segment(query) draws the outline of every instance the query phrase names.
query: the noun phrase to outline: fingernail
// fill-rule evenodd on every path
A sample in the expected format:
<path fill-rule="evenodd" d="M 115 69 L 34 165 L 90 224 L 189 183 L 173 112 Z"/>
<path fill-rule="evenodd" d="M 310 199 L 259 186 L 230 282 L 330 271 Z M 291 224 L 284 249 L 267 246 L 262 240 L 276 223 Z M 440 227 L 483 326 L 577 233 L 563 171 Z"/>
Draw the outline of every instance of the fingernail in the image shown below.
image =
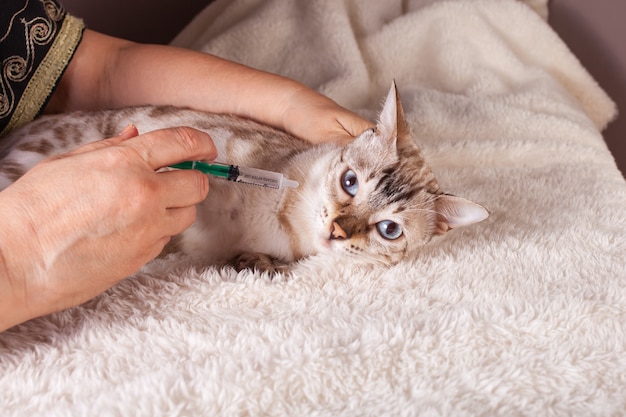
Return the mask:
<path fill-rule="evenodd" d="M 138 131 L 135 125 L 133 124 L 129 124 L 116 136 L 125 136 L 130 135 Z"/>

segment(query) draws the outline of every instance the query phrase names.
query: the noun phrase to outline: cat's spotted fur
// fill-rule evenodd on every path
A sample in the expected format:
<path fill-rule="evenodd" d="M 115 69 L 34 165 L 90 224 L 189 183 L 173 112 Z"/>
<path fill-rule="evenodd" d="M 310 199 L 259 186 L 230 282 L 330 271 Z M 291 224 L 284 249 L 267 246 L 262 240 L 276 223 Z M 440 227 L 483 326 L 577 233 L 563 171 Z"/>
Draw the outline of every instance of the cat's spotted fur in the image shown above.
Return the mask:
<path fill-rule="evenodd" d="M 212 178 L 209 196 L 198 206 L 196 223 L 173 240 L 177 248 L 208 263 L 233 261 L 240 267 L 255 266 L 270 270 L 310 255 L 327 252 L 345 254 L 391 265 L 417 251 L 435 235 L 453 228 L 481 221 L 489 215 L 484 208 L 466 200 L 444 194 L 410 135 L 395 88 L 392 86 L 375 129 L 370 129 L 345 146 L 330 143 L 313 145 L 266 126 L 231 116 L 210 114 L 168 107 L 142 107 L 117 110 L 43 117 L 2 139 L 8 149 L 0 162 L 0 190 L 9 185 L 43 157 L 68 151 L 84 143 L 114 136 L 131 122 L 142 132 L 173 126 L 191 126 L 208 132 L 218 148 L 218 160 L 226 163 L 278 171 L 301 185 L 295 189 L 271 190 Z"/>

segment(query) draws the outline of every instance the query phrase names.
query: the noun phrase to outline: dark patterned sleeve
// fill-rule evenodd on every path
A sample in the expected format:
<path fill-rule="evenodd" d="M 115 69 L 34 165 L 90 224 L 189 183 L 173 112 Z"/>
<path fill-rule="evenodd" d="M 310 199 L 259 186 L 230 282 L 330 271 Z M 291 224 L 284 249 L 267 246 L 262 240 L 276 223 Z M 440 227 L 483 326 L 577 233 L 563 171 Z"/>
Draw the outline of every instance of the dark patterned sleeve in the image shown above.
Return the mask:
<path fill-rule="evenodd" d="M 2 0 L 0 9 L 0 136 L 35 118 L 43 109 L 62 76 L 82 38 L 84 26 L 82 21 L 67 14 L 61 5 L 54 0 Z"/>

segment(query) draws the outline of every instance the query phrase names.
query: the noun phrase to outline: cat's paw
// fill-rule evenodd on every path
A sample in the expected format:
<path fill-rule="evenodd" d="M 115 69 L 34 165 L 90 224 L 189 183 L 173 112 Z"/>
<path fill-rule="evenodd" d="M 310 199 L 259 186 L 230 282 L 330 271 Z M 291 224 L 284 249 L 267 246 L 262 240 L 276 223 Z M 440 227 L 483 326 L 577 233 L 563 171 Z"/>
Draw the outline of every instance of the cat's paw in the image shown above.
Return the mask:
<path fill-rule="evenodd" d="M 264 272 L 273 275 L 278 273 L 282 273 L 284 274 L 289 272 L 289 264 L 286 263 L 278 259 L 265 254 L 254 252 L 256 253 L 241 253 L 228 263 L 235 268 L 238 272 L 243 270 L 248 269 L 260 272 Z"/>

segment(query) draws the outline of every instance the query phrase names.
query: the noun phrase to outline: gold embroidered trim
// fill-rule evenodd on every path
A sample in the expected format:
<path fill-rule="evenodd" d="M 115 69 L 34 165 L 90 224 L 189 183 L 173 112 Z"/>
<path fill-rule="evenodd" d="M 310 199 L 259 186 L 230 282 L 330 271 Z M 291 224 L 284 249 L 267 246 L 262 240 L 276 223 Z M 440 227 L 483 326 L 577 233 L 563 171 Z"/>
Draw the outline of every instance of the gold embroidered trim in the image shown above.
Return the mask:
<path fill-rule="evenodd" d="M 84 26 L 83 21 L 68 14 L 62 24 L 61 28 L 50 49 L 41 63 L 35 71 L 28 84 L 9 122 L 1 132 L 0 136 L 34 119 L 40 111 L 46 100 L 52 92 L 69 63 L 81 39 Z"/>

